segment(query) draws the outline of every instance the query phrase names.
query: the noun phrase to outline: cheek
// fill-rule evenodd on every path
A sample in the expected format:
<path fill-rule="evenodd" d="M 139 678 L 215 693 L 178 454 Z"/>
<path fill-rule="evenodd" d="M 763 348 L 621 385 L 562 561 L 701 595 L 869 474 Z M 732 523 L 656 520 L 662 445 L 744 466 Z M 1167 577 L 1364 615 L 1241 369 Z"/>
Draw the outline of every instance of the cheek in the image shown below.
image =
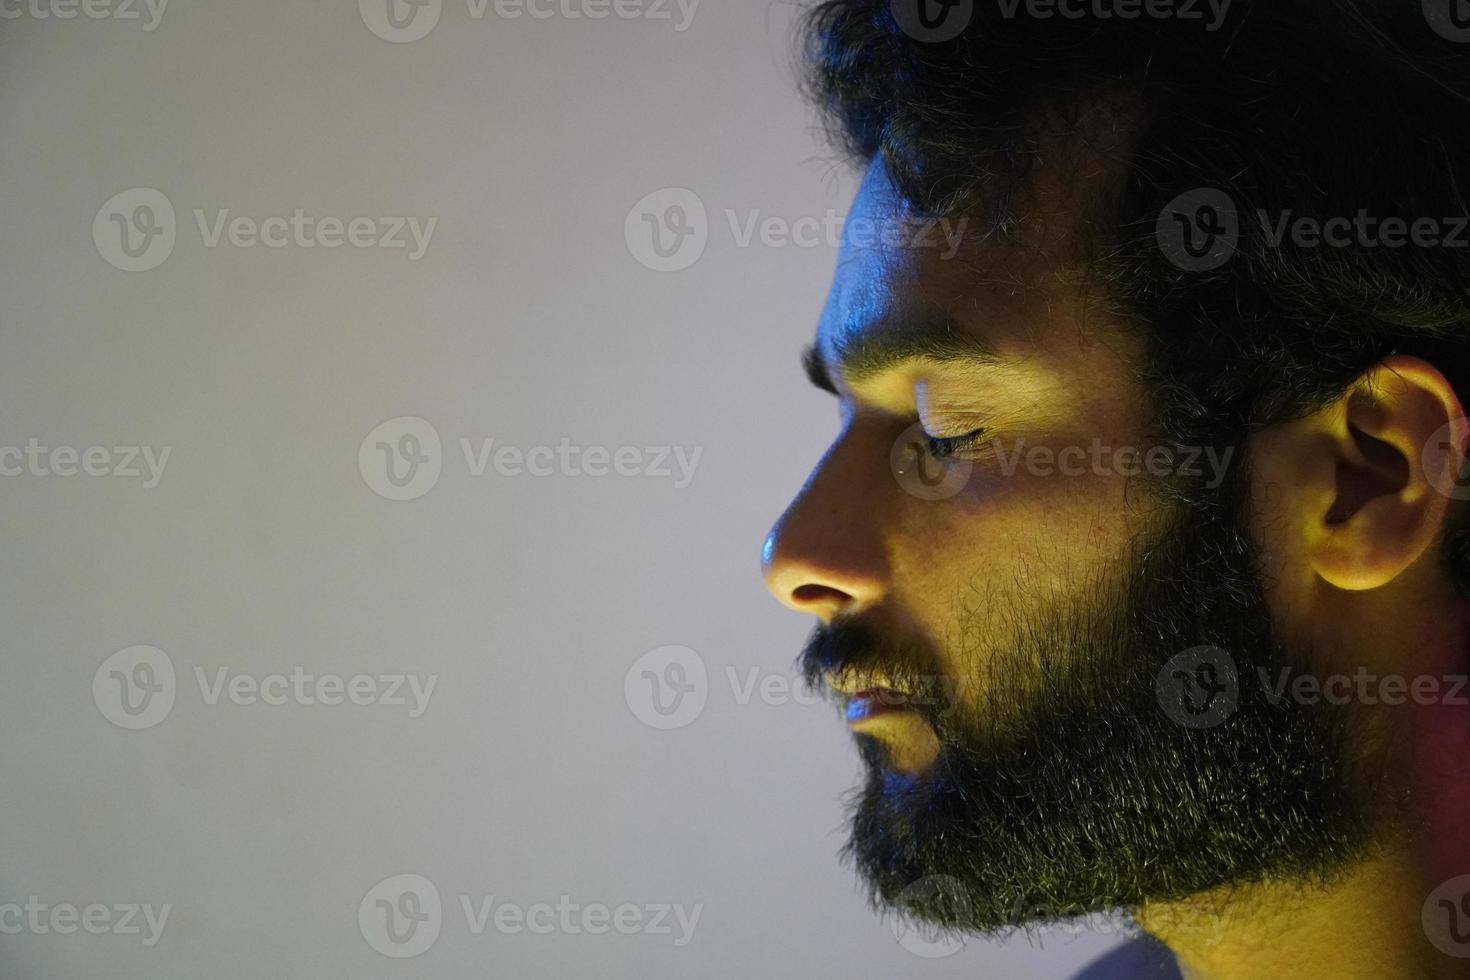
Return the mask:
<path fill-rule="evenodd" d="M 1312 618 L 1304 613 L 1312 607 L 1318 584 L 1307 550 L 1304 529 L 1308 528 L 1313 514 L 1300 495 L 1290 491 L 1303 482 L 1302 463 L 1296 456 L 1277 450 L 1273 431 L 1254 436 L 1250 446 L 1251 468 L 1251 506 L 1249 529 L 1258 554 L 1262 587 L 1269 612 L 1286 642 L 1302 650 L 1335 638 L 1312 636 Z"/>
<path fill-rule="evenodd" d="M 1135 502 L 1144 495 L 1137 486 L 1129 494 L 1126 478 L 1108 474 L 1061 475 L 1032 472 L 1022 464 L 1006 475 L 993 459 L 976 463 L 963 491 L 941 502 L 906 498 L 895 506 L 887 547 L 892 558 L 894 599 L 942 650 L 951 632 L 973 614 L 985 623 L 986 608 L 1004 610 L 1007 616 L 1049 602 L 1074 600 L 1109 570 L 1116 570 L 1131 541 L 1145 525 L 1146 518 Z"/>

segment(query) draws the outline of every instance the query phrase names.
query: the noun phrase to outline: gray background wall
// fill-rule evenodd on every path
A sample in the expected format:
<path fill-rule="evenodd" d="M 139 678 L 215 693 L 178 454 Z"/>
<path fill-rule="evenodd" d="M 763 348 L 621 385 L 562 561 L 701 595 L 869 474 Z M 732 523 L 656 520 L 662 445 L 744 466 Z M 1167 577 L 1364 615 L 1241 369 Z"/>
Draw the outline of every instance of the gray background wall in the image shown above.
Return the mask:
<path fill-rule="evenodd" d="M 790 5 L 710 0 L 668 19 L 643 16 L 519 18 L 446 0 L 425 37 L 391 42 L 382 2 L 170 2 L 156 21 L 147 7 L 6 0 L 0 26 L 0 242 L 0 510 L 5 628 L 0 666 L 0 977 L 1062 977 L 1117 939 L 1107 934 L 972 944 L 948 956 L 873 916 L 835 854 L 844 837 L 840 798 L 859 772 L 847 734 L 830 709 L 782 693 L 809 624 L 766 596 L 756 570 L 762 535 L 835 430 L 834 405 L 807 387 L 797 368 L 835 258 L 826 242 L 742 244 L 729 221 L 838 217 L 852 192 L 793 91 Z M 436 219 L 427 249 L 302 244 L 265 224 L 277 247 L 207 240 L 223 220 L 292 215 L 360 224 L 359 242 L 392 229 L 378 218 Z M 657 272 L 642 212 L 673 220 L 671 188 L 687 189 L 705 210 L 705 231 Z M 494 450 L 559 446 L 608 450 L 601 478 L 596 454 L 534 477 Z M 321 704 L 271 679 L 296 672 L 344 685 L 368 703 Z M 514 931 L 515 914 L 564 897 L 576 930 Z M 436 684 L 423 711 L 385 702 L 390 674 Z M 624 933 L 583 931 L 582 911 L 623 906 Z M 654 904 L 702 906 L 685 943 L 675 916 L 653 929 Z M 424 462 L 405 488 L 387 482 L 382 441 L 408 476 L 406 451 Z M 702 453 L 687 482 L 647 447 Z M 644 671 L 689 689 L 660 714 Z M 125 923 L 128 904 L 170 913 L 155 944 L 142 913 Z M 496 440 L 480 476 L 464 456 L 462 441 Z M 154 482 L 141 449 L 168 460 Z"/>

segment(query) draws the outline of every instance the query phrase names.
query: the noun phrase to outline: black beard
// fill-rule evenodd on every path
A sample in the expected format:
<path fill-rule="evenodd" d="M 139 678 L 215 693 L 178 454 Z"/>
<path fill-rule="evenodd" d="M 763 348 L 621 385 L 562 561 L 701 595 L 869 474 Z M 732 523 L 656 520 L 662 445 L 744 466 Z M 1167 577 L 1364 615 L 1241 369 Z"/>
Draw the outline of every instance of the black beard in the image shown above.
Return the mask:
<path fill-rule="evenodd" d="M 1270 877 L 1325 883 L 1371 852 L 1377 824 L 1351 774 L 1363 755 L 1342 708 L 1266 697 L 1258 670 L 1302 672 L 1310 657 L 1290 655 L 1274 635 L 1244 514 L 1246 478 L 1241 465 L 1217 491 L 1177 500 L 1179 519 L 1148 546 L 1135 551 L 1129 572 L 1116 575 L 1069 608 L 1012 616 L 1012 651 L 985 666 L 984 711 L 931 683 L 918 709 L 940 737 L 940 758 L 924 775 L 894 772 L 876 738 L 857 736 L 868 777 L 851 801 L 851 839 L 843 851 L 868 886 L 873 905 L 955 932 L 998 933 L 1033 922 L 1136 909 Z M 816 688 L 824 671 L 880 671 L 900 688 L 937 676 L 932 653 L 918 645 L 876 635 L 855 621 L 819 629 L 801 657 L 800 669 Z M 1165 710 L 1156 682 L 1177 654 L 1201 646 L 1220 648 L 1233 660 L 1239 687 L 1230 716 L 1210 727 L 1187 727 Z M 1191 681 L 1219 679 L 1186 669 Z"/>

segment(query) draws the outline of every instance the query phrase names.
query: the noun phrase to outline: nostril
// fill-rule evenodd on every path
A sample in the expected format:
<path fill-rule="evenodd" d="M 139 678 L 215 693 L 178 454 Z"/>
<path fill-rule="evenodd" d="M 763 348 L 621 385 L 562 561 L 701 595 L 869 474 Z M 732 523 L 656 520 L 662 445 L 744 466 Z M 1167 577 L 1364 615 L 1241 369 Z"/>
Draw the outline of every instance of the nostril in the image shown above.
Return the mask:
<path fill-rule="evenodd" d="M 851 600 L 851 596 L 840 590 L 818 584 L 805 584 L 794 589 L 791 594 L 793 602 L 804 605 L 819 603 L 845 603 Z"/>

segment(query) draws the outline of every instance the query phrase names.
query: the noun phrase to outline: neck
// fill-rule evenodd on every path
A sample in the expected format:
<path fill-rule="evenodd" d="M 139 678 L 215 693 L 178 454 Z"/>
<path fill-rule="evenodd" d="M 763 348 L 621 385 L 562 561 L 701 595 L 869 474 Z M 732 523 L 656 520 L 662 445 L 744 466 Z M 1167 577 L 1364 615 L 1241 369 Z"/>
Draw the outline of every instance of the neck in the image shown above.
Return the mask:
<path fill-rule="evenodd" d="M 1249 980 L 1265 976 L 1296 977 L 1330 977 L 1340 980 L 1416 980 L 1464 975 L 1450 971 L 1453 962 L 1438 956 L 1421 928 L 1420 911 L 1428 891 L 1421 883 L 1413 856 L 1390 849 L 1327 886 L 1271 882 L 1193 898 L 1186 902 L 1147 906 L 1137 914 L 1141 926 L 1174 950 L 1187 980 Z"/>
<path fill-rule="evenodd" d="M 1409 789 L 1399 812 L 1379 815 L 1396 829 L 1380 840 L 1372 855 L 1326 883 L 1272 881 L 1223 889 L 1180 902 L 1147 904 L 1136 914 L 1140 925 L 1172 949 L 1187 980 L 1245 980 L 1262 976 L 1331 977 L 1337 980 L 1438 980 L 1470 977 L 1470 939 L 1458 943 L 1452 938 L 1470 934 L 1470 883 L 1448 897 L 1457 908 L 1442 907 L 1446 882 L 1470 873 L 1470 780 L 1465 779 L 1465 760 L 1470 758 L 1470 723 L 1462 705 L 1438 702 L 1399 718 L 1401 738 L 1389 754 L 1382 785 L 1395 782 Z M 1456 955 L 1441 951 L 1447 943 Z"/>

